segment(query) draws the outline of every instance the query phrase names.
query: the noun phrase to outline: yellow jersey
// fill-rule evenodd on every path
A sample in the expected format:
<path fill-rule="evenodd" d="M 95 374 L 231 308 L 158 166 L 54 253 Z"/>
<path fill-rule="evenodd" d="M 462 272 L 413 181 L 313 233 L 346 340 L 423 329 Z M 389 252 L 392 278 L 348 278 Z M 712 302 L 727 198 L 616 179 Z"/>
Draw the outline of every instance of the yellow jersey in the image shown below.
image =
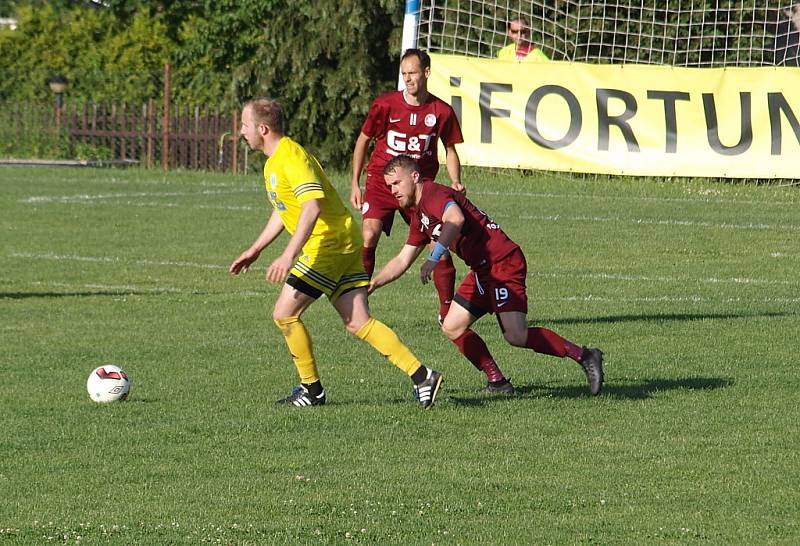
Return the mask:
<path fill-rule="evenodd" d="M 511 61 L 534 62 L 544 62 L 549 61 L 549 57 L 537 47 L 530 49 L 521 59 L 517 55 L 516 44 L 512 42 L 500 50 L 497 55 L 497 59 L 502 60 Z"/>
<path fill-rule="evenodd" d="M 264 164 L 264 177 L 268 199 L 281 218 L 285 228 L 291 235 L 295 232 L 300 215 L 302 203 L 314 199 L 319 200 L 321 211 L 314 228 L 303 248 L 303 253 L 307 255 L 317 254 L 321 252 L 348 253 L 359 251 L 363 245 L 363 241 L 360 228 L 325 174 L 316 158 L 310 154 L 300 145 L 285 135 L 280 141 L 274 153 Z"/>

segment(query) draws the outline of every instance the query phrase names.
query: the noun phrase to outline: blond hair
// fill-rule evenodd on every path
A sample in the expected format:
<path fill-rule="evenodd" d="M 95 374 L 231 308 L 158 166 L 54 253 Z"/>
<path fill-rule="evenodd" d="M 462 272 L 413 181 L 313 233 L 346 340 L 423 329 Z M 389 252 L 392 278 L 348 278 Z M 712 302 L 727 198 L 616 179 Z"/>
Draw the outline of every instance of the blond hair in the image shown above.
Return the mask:
<path fill-rule="evenodd" d="M 256 123 L 268 126 L 271 130 L 282 134 L 284 127 L 284 116 L 282 106 L 277 100 L 266 98 L 256 98 L 245 103 L 244 108 L 250 108 L 253 115 L 253 119 Z"/>

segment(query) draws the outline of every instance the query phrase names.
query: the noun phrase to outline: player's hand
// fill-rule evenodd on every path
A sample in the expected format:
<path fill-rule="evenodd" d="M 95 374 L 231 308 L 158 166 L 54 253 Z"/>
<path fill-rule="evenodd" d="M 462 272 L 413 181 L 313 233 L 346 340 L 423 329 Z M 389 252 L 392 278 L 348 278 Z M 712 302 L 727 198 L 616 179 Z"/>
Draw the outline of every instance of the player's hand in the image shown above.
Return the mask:
<path fill-rule="evenodd" d="M 252 251 L 249 249 L 242 253 L 229 267 L 229 273 L 233 275 L 237 275 L 240 273 L 246 273 L 250 265 L 258 259 L 260 253 Z"/>
<path fill-rule="evenodd" d="M 465 194 L 466 194 L 466 188 L 462 183 L 458 182 L 454 182 L 451 184 L 451 188 L 458 192 Z"/>
<path fill-rule="evenodd" d="M 276 283 L 283 283 L 287 277 L 294 260 L 290 257 L 286 257 L 282 255 L 276 259 L 269 267 L 266 274 L 266 278 L 269 282 Z"/>
<path fill-rule="evenodd" d="M 368 295 L 371 295 L 378 287 L 375 283 L 374 281 L 370 281 L 370 283 L 367 288 Z"/>
<path fill-rule="evenodd" d="M 363 204 L 363 195 L 361 189 L 357 186 L 353 186 L 353 188 L 351 191 L 350 202 L 354 209 L 360 212 Z"/>
<path fill-rule="evenodd" d="M 437 263 L 430 260 L 425 260 L 421 267 L 420 273 L 421 283 L 426 284 L 431 279 L 432 273 L 437 264 Z"/>

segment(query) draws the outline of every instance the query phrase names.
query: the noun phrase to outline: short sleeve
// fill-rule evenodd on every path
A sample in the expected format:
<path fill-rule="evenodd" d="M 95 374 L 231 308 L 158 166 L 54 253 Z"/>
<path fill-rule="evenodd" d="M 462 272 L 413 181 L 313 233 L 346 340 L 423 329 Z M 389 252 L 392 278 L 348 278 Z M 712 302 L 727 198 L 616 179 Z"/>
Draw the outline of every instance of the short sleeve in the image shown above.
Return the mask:
<path fill-rule="evenodd" d="M 378 101 L 374 101 L 362 126 L 361 131 L 367 136 L 371 138 L 375 138 L 384 132 L 386 127 L 386 111 L 383 105 Z"/>
<path fill-rule="evenodd" d="M 295 150 L 290 161 L 286 162 L 284 169 L 284 173 L 289 184 L 295 196 L 300 203 L 314 199 L 323 199 L 325 196 L 322 182 L 317 171 L 318 166 L 314 160 L 307 154 L 302 153 L 300 150 Z"/>
<path fill-rule="evenodd" d="M 463 143 L 464 141 L 462 132 L 457 118 L 453 110 L 448 105 L 448 115 L 441 129 L 441 138 L 446 147 L 456 144 Z"/>
<path fill-rule="evenodd" d="M 430 242 L 430 238 L 421 230 L 418 218 L 415 213 L 412 217 L 409 227 L 409 234 L 405 244 L 417 247 L 426 245 Z"/>

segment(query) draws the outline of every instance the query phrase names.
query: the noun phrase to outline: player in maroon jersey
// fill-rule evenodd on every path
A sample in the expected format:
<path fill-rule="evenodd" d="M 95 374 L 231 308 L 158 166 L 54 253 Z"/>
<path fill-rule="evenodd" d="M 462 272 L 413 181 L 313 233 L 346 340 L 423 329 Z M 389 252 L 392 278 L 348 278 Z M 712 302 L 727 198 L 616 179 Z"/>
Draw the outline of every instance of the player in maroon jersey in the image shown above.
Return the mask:
<path fill-rule="evenodd" d="M 421 268 L 421 281 L 427 283 L 440 255 L 448 248 L 464 260 L 471 270 L 457 290 L 450 310 L 443 322 L 442 331 L 472 364 L 487 375 L 489 390 L 498 390 L 509 382 L 503 376 L 481 337 L 469 327 L 487 312 L 496 314 L 505 339 L 512 345 L 559 357 L 569 357 L 583 367 L 592 395 L 600 393 L 603 382 L 603 352 L 598 349 L 578 346 L 549 329 L 538 327 L 528 327 L 526 284 L 527 264 L 522 250 L 503 232 L 501 228 L 462 194 L 445 186 L 422 180 L 418 166 L 412 158 L 401 155 L 389 162 L 384 169 L 385 182 L 401 207 L 412 214 L 408 238 L 403 248 L 371 281 L 369 292 L 398 278 L 407 270 L 429 242 L 435 242 L 432 252 Z"/>
<path fill-rule="evenodd" d="M 362 257 L 365 269 L 370 276 L 374 272 L 376 248 L 382 231 L 389 236 L 398 205 L 384 182 L 383 169 L 389 161 L 400 154 L 407 154 L 418 162 L 423 180 L 435 180 L 439 167 L 437 149 L 438 139 L 442 140 L 446 153 L 446 165 L 453 189 L 463 192 L 460 161 L 454 145 L 464 141 L 454 110 L 445 102 L 428 92 L 427 81 L 430 75 L 430 58 L 426 52 L 418 49 L 409 49 L 402 55 L 400 66 L 406 90 L 386 93 L 378 97 L 373 103 L 354 147 L 352 165 L 352 188 L 350 201 L 354 208 L 362 211 L 362 233 L 364 240 Z M 456 271 L 448 252 L 434 270 L 434 282 L 440 301 L 440 320 L 446 315 L 454 293 Z M 376 142 L 367 167 L 365 190 L 362 195 L 360 179 L 370 141 Z"/>

